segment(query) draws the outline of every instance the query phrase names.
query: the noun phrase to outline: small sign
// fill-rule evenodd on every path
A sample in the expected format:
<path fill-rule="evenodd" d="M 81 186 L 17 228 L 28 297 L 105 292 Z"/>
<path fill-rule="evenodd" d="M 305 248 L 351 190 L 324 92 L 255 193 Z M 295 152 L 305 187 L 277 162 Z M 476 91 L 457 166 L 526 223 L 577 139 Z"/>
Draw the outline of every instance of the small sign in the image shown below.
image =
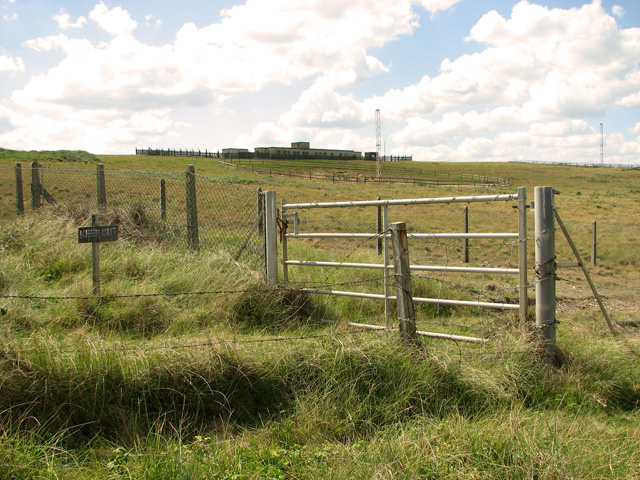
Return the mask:
<path fill-rule="evenodd" d="M 119 225 L 110 225 L 108 226 L 82 227 L 78 229 L 78 243 L 108 242 L 114 241 L 118 241 Z"/>

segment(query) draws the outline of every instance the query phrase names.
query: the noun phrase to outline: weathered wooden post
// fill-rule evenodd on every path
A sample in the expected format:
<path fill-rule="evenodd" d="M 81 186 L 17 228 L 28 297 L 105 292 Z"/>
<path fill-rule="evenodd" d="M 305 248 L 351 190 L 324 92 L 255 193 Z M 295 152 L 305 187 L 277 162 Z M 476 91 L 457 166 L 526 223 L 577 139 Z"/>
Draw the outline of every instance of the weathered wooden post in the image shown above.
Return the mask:
<path fill-rule="evenodd" d="M 24 216 L 24 200 L 23 187 L 22 170 L 21 163 L 16 163 L 15 168 L 16 190 L 16 200 L 17 216 Z"/>
<path fill-rule="evenodd" d="M 32 206 L 32 210 L 34 211 L 38 209 L 42 206 L 42 188 L 40 172 L 40 165 L 36 162 L 32 162 L 31 167 L 31 184 Z"/>
<path fill-rule="evenodd" d="M 97 199 L 99 207 L 106 207 L 107 203 L 106 196 L 106 190 L 105 177 L 104 164 L 101 163 L 97 165 Z"/>
<path fill-rule="evenodd" d="M 556 338 L 556 301 L 555 297 L 556 291 L 555 215 L 554 210 L 554 191 L 552 187 L 535 187 L 534 193 L 535 203 L 535 232 L 536 248 L 535 252 L 536 268 L 536 325 L 539 330 L 542 346 L 548 362 L 552 364 L 557 364 Z"/>
<path fill-rule="evenodd" d="M 463 242 L 463 256 L 462 260 L 465 264 L 469 262 L 469 239 L 464 237 Z M 468 214 L 469 207 L 464 205 L 463 212 L 463 233 L 469 233 Z"/>
<path fill-rule="evenodd" d="M 93 292 L 94 296 L 100 296 L 100 249 L 99 244 L 102 242 L 118 241 L 119 229 L 118 225 L 99 226 L 99 218 L 98 214 L 91 214 L 91 227 L 82 227 L 78 229 L 78 243 L 92 243 L 92 262 Z"/>
<path fill-rule="evenodd" d="M 412 295 L 410 267 L 408 248 L 408 242 L 405 222 L 398 222 L 390 225 L 394 257 L 394 268 L 398 316 L 400 336 L 402 340 L 411 343 L 417 343 L 418 339 L 416 331 L 416 321 Z"/>
<path fill-rule="evenodd" d="M 524 323 L 527 319 L 528 309 L 528 295 L 527 250 L 527 223 L 526 219 L 527 209 L 526 187 L 518 187 L 518 216 L 519 220 L 518 225 L 518 238 L 519 270 L 519 314 L 520 322 Z"/>
<path fill-rule="evenodd" d="M 100 296 L 100 267 L 99 242 L 93 240 L 92 245 L 92 260 L 93 270 L 92 274 L 93 282 L 93 292 L 94 296 Z M 91 227 L 99 227 L 99 214 L 92 214 L 91 219 Z"/>
<path fill-rule="evenodd" d="M 276 191 L 264 191 L 265 199 L 265 242 L 266 240 L 265 250 L 267 283 L 277 284 L 278 280 L 277 247 L 277 216 Z"/>
<path fill-rule="evenodd" d="M 258 234 L 263 237 L 264 234 L 264 195 L 261 188 L 257 188 L 257 214 Z"/>
<path fill-rule="evenodd" d="M 188 165 L 186 172 L 186 198 L 187 220 L 187 242 L 188 248 L 195 251 L 199 249 L 199 236 L 197 211 L 196 182 L 195 169 L 194 165 Z"/>
<path fill-rule="evenodd" d="M 166 220 L 166 207 L 167 209 L 166 200 L 166 183 L 165 179 L 161 179 L 160 182 L 160 215 L 162 220 Z"/>

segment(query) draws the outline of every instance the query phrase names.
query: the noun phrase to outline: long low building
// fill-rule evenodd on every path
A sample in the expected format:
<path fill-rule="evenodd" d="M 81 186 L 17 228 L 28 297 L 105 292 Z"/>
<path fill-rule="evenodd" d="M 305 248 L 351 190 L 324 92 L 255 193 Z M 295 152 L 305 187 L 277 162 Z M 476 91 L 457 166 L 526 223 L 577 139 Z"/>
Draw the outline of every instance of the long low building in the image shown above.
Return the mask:
<path fill-rule="evenodd" d="M 223 158 L 247 158 L 251 157 L 281 159 L 294 159 L 298 158 L 303 159 L 307 158 L 353 160 L 362 160 L 363 156 L 361 152 L 352 150 L 320 149 L 310 148 L 310 142 L 292 142 L 290 147 L 256 147 L 254 153 L 250 153 L 248 149 L 228 148 L 222 150 Z"/>

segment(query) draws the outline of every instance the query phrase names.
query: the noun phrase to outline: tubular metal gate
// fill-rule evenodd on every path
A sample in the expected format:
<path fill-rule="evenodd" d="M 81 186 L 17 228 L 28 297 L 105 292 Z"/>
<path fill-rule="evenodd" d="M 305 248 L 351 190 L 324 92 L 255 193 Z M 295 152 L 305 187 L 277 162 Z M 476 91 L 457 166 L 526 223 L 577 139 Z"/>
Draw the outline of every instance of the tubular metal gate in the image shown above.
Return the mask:
<path fill-rule="evenodd" d="M 518 248 L 517 268 L 482 266 L 449 265 L 449 261 L 444 265 L 436 263 L 437 258 L 429 258 L 425 264 L 411 264 L 411 272 L 448 272 L 462 274 L 508 275 L 518 276 L 519 304 L 449 299 L 414 297 L 413 302 L 452 306 L 467 306 L 506 310 L 518 310 L 521 322 L 526 320 L 528 303 L 527 256 L 526 189 L 521 186 L 516 194 L 387 200 L 315 203 L 287 203 L 281 200 L 281 210 L 285 231 L 282 237 L 283 271 L 284 283 L 290 283 L 290 267 L 323 267 L 371 269 L 385 272 L 383 282 L 384 292 L 379 294 L 337 290 L 329 288 L 299 288 L 303 292 L 383 300 L 385 304 L 385 317 L 386 327 L 390 327 L 389 304 L 397 298 L 391 294 L 390 276 L 386 273 L 394 269 L 390 260 L 389 207 L 402 206 L 405 215 L 413 215 L 414 221 L 407 221 L 407 225 L 421 227 L 420 211 L 412 207 L 419 206 L 438 205 L 442 211 L 444 205 L 481 203 L 492 204 L 499 202 L 516 204 L 512 207 L 517 210 L 517 223 L 512 232 L 467 232 L 451 232 L 433 231 L 425 233 L 408 233 L 408 239 L 424 239 L 437 242 L 456 241 L 467 245 L 470 240 L 476 241 L 480 239 L 499 242 L 509 242 Z M 314 252 L 320 243 L 331 239 L 356 240 L 363 243 L 378 238 L 378 252 L 382 258 L 382 263 L 347 262 L 351 253 L 343 249 L 342 257 L 332 261 L 321 261 L 302 258 L 292 258 L 292 254 Z M 346 228 L 343 214 L 342 222 L 334 222 L 338 217 L 329 213 L 338 209 L 349 209 L 362 211 L 366 207 L 376 207 L 377 222 L 368 221 L 371 231 L 355 233 L 351 231 L 338 231 Z M 324 218 L 333 218 L 333 224 L 325 223 L 326 231 L 318 231 L 321 222 L 303 218 L 318 210 L 325 210 Z M 295 242 L 316 242 L 311 249 L 294 249 Z M 358 216 L 354 210 L 349 215 L 348 225 L 357 224 L 354 218 Z M 493 213 L 488 216 L 495 218 L 498 213 Z M 508 222 L 497 222 L 501 226 Z M 414 256 L 410 255 L 413 262 Z"/>

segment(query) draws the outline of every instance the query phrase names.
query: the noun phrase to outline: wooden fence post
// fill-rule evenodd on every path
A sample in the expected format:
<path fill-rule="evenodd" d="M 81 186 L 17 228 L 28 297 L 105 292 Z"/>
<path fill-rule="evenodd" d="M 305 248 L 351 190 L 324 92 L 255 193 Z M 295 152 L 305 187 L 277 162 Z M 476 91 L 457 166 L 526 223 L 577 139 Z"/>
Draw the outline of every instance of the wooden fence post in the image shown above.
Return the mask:
<path fill-rule="evenodd" d="M 16 190 L 16 200 L 17 216 L 24 216 L 24 198 L 23 189 L 22 170 L 21 163 L 16 163 L 15 168 Z"/>
<path fill-rule="evenodd" d="M 93 295 L 99 297 L 101 289 L 100 282 L 100 257 L 99 253 L 100 247 L 100 242 L 94 241 L 92 243 L 92 268 L 93 290 Z M 99 214 L 91 214 L 91 227 L 99 227 Z"/>
<path fill-rule="evenodd" d="M 394 257 L 394 269 L 397 301 L 398 317 L 400 336 L 402 340 L 411 343 L 417 343 L 418 339 L 416 331 L 416 321 L 412 295 L 410 267 L 408 248 L 408 242 L 405 222 L 398 222 L 390 225 Z"/>
<path fill-rule="evenodd" d="M 166 183 L 165 179 L 161 179 L 160 182 L 160 208 L 161 218 L 162 220 L 166 220 Z"/>
<path fill-rule="evenodd" d="M 534 193 L 535 203 L 535 240 L 536 248 L 535 252 L 536 268 L 536 325 L 539 331 L 542 344 L 548 363 L 557 365 L 556 334 L 556 283 L 555 221 L 554 204 L 554 191 L 552 187 L 535 187 Z"/>
<path fill-rule="evenodd" d="M 38 209 L 42 206 L 42 188 L 40 172 L 40 165 L 34 161 L 31 165 L 31 184 L 32 206 L 32 210 L 34 211 Z"/>
<path fill-rule="evenodd" d="M 462 260 L 465 264 L 469 262 L 469 239 L 464 237 L 463 242 L 463 256 Z M 469 233 L 468 215 L 469 207 L 465 206 L 463 209 L 463 233 Z"/>
<path fill-rule="evenodd" d="M 260 236 L 264 236 L 264 195 L 261 188 L 257 188 L 257 213 L 258 233 Z"/>
<path fill-rule="evenodd" d="M 199 248 L 199 239 L 198 222 L 197 209 L 196 182 L 195 169 L 194 165 L 187 165 L 186 176 L 186 198 L 187 220 L 187 242 L 188 248 L 195 251 Z"/>
<path fill-rule="evenodd" d="M 277 284 L 278 282 L 277 244 L 277 216 L 276 191 L 265 191 L 265 221 L 266 241 L 265 252 L 267 280 L 268 283 Z"/>
<path fill-rule="evenodd" d="M 101 163 L 97 165 L 97 197 L 98 205 L 102 207 L 106 207 L 107 203 L 106 196 L 105 173 L 104 168 L 104 164 Z"/>

